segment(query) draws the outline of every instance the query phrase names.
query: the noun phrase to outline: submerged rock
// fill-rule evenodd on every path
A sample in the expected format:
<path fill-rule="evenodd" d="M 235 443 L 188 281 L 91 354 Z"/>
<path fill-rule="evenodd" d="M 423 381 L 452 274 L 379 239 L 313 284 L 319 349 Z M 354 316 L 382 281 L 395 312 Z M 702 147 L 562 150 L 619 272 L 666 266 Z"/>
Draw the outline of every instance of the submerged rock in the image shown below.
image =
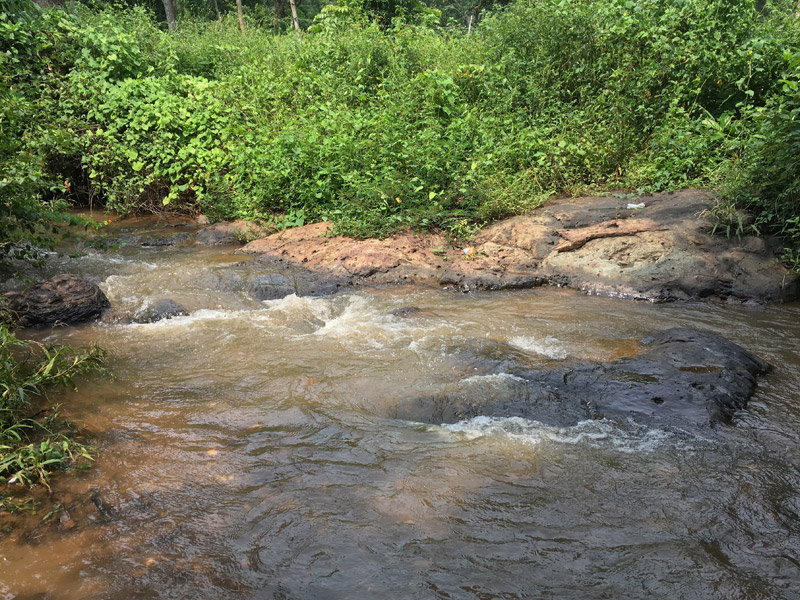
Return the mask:
<path fill-rule="evenodd" d="M 110 309 L 110 304 L 106 296 L 95 283 L 70 275 L 62 274 L 23 290 L 4 294 L 2 298 L 5 302 L 4 310 L 10 314 L 12 322 L 22 327 L 45 326 L 60 324 L 74 324 L 99 318 L 105 310 Z"/>
<path fill-rule="evenodd" d="M 146 303 L 135 312 L 132 320 L 136 323 L 152 323 L 161 320 L 188 314 L 185 308 L 178 303 L 170 299 L 158 299 Z"/>
<path fill-rule="evenodd" d="M 736 412 L 745 408 L 755 389 L 757 376 L 767 373 L 770 368 L 768 364 L 739 346 L 713 333 L 681 328 L 673 328 L 643 341 L 647 350 L 640 355 L 608 363 L 572 362 L 527 369 L 521 360 L 496 359 L 493 365 L 486 365 L 487 352 L 481 358 L 482 367 L 478 373 L 462 380 L 452 393 L 409 401 L 396 409 L 394 416 L 409 420 L 436 423 L 451 423 L 480 416 L 525 418 L 556 426 L 570 426 L 586 419 L 631 419 L 644 424 L 654 423 L 681 426 L 692 425 L 701 426 L 730 421 Z"/>

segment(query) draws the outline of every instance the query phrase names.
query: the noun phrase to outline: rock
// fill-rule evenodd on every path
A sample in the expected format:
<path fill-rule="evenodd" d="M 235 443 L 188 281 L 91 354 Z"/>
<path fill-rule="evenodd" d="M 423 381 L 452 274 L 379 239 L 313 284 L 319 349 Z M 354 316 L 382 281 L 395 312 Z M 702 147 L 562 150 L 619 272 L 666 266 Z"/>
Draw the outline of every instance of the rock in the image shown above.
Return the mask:
<path fill-rule="evenodd" d="M 7 293 L 2 296 L 6 302 L 6 308 L 11 315 L 13 322 L 23 327 L 46 326 L 57 324 L 74 324 L 99 318 L 110 306 L 108 299 L 95 283 L 70 275 L 62 274 L 21 291 Z"/>
<path fill-rule="evenodd" d="M 596 225 L 574 229 L 561 229 L 556 232 L 564 241 L 553 249 L 555 253 L 575 250 L 584 246 L 591 240 L 615 237 L 626 237 L 649 231 L 663 231 L 669 228 L 665 225 L 661 225 L 650 219 L 636 219 L 632 218 L 627 220 L 617 219 L 602 222 Z"/>
<path fill-rule="evenodd" d="M 557 426 L 570 426 L 587 419 L 631 419 L 644 424 L 683 426 L 705 426 L 731 422 L 734 413 L 745 408 L 755 389 L 757 376 L 767 373 L 770 368 L 767 363 L 735 344 L 713 333 L 680 328 L 673 328 L 643 341 L 647 350 L 640 355 L 608 363 L 570 362 L 553 366 L 527 368 L 518 356 L 498 358 L 493 368 L 486 360 L 492 357 L 494 349 L 480 357 L 475 374 L 461 380 L 452 392 L 435 397 L 414 399 L 397 407 L 393 416 L 409 420 L 437 423 L 449 423 L 480 416 L 505 417 L 521 417 Z"/>
<path fill-rule="evenodd" d="M 421 315 L 422 311 L 417 307 L 410 306 L 406 307 L 403 307 L 392 310 L 389 314 L 392 316 L 403 319 L 416 317 Z"/>
<path fill-rule="evenodd" d="M 248 221 L 236 220 L 238 221 L 217 223 L 200 229 L 196 234 L 195 243 L 202 246 L 239 245 L 243 243 L 244 240 L 262 235 L 267 231 L 256 224 Z"/>
<path fill-rule="evenodd" d="M 115 242 L 120 246 L 147 248 L 156 248 L 177 246 L 189 239 L 190 233 L 173 233 L 169 230 L 165 229 L 161 231 L 151 231 L 142 233 L 135 235 L 122 235 Z"/>
<path fill-rule="evenodd" d="M 695 189 L 673 193 L 638 197 L 637 202 L 646 204 L 644 209 L 626 209 L 628 198 L 598 197 L 551 201 L 532 213 L 503 221 L 486 228 L 471 243 L 476 251 L 465 256 L 443 234 L 401 234 L 382 240 L 358 240 L 330 235 L 330 224 L 321 223 L 290 229 L 249 243 L 236 252 L 259 256 L 248 268 L 273 273 L 290 267 L 306 281 L 336 281 L 335 290 L 353 286 L 420 283 L 455 288 L 462 291 L 516 289 L 553 285 L 594 293 L 660 302 L 685 299 L 699 299 L 733 303 L 764 303 L 788 301 L 800 297 L 800 280 L 777 261 L 783 247 L 776 238 L 745 236 L 741 239 L 710 235 L 711 224 L 704 215 L 714 204 L 713 194 Z M 305 285 L 311 294 L 318 292 L 315 285 Z"/>
<path fill-rule="evenodd" d="M 198 283 L 203 287 L 231 292 L 244 292 L 259 301 L 278 299 L 294 294 L 301 296 L 312 296 L 329 295 L 351 286 L 351 280 L 329 272 L 317 272 L 296 264 L 275 259 L 266 259 L 257 261 L 249 261 L 231 266 L 209 270 Z"/>
<path fill-rule="evenodd" d="M 184 307 L 178 303 L 170 299 L 159 299 L 152 301 L 148 301 L 134 313 L 133 322 L 138 323 L 152 323 L 161 320 L 188 314 Z"/>

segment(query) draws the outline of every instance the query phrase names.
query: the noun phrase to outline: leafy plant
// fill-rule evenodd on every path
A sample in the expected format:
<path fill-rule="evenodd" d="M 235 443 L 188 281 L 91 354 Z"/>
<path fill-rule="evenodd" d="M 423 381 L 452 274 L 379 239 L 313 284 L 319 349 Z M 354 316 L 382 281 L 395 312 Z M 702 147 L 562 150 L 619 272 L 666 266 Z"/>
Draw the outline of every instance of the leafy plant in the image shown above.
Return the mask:
<path fill-rule="evenodd" d="M 18 340 L 4 325 L 0 325 L 0 484 L 19 483 L 29 485 L 36 483 L 46 484 L 50 473 L 82 459 L 91 460 L 91 448 L 78 442 L 66 434 L 66 424 L 59 420 L 57 407 L 43 420 L 30 415 L 31 399 L 43 396 L 46 390 L 55 386 L 72 385 L 76 376 L 93 372 L 107 374 L 102 365 L 106 358 L 106 352 L 96 346 L 79 351 L 68 348 L 44 345 L 36 342 Z M 4 506 L 4 498 L 0 494 L 0 507 Z"/>
<path fill-rule="evenodd" d="M 800 211 L 800 50 L 787 50 L 783 53 L 784 67 L 778 80 L 778 89 L 763 107 L 755 107 L 751 113 L 755 128 L 754 133 L 737 146 L 741 156 L 730 168 L 723 202 L 717 208 L 716 213 L 723 221 L 739 208 L 747 209 L 755 214 L 755 220 L 749 229 L 758 233 L 767 231 L 784 236 L 787 246 L 785 258 L 798 271 L 797 258 L 800 252 L 800 228 L 798 222 Z M 743 229 L 740 221 L 739 230 Z"/>
<path fill-rule="evenodd" d="M 232 16 L 212 22 L 184 19 L 177 33 L 167 33 L 142 9 L 107 11 L 38 11 L 28 17 L 0 22 L 11 80 L 35 83 L 20 101 L 30 117 L 15 120 L 13 141 L 3 162 L 22 172 L 30 154 L 43 182 L 82 181 L 83 194 L 124 213 L 143 211 L 201 211 L 214 218 L 242 218 L 282 225 L 331 218 L 337 232 L 360 236 L 384 236 L 403 228 L 441 228 L 461 238 L 490 221 L 530 210 L 552 195 L 619 189 L 667 190 L 679 187 L 716 185 L 748 169 L 727 169 L 729 163 L 778 150 L 789 170 L 753 160 L 763 186 L 759 203 L 773 193 L 771 185 L 790 189 L 793 145 L 759 148 L 757 140 L 789 140 L 794 104 L 791 88 L 796 78 L 790 58 L 800 36 L 790 0 L 684 0 L 675 3 L 634 0 L 517 0 L 464 30 L 439 28 L 421 4 L 349 1 L 325 8 L 305 35 L 276 35 L 273 22 L 261 27 L 255 17 L 243 35 Z"/>

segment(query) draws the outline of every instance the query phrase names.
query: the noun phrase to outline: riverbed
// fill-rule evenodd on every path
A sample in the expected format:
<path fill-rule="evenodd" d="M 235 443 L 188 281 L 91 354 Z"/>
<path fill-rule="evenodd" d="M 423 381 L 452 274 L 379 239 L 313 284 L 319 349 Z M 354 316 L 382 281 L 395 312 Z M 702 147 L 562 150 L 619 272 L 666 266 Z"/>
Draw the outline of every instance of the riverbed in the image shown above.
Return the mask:
<path fill-rule="evenodd" d="M 761 309 L 696 303 L 657 304 L 591 296 L 556 288 L 473 294 L 430 287 L 390 287 L 354 290 L 326 297 L 296 297 L 259 301 L 244 292 L 207 288 L 208 273 L 246 259 L 227 249 L 195 249 L 190 240 L 171 245 L 130 244 L 115 250 L 85 249 L 78 258 L 51 257 L 47 272 L 69 272 L 98 280 L 116 313 L 100 323 L 33 333 L 39 339 L 78 346 L 96 342 L 110 350 L 115 380 L 79 381 L 79 391 L 50 394 L 99 452 L 91 469 L 56 476 L 46 501 L 56 512 L 43 524 L 42 515 L 5 517 L 0 532 L 0 598 L 254 598 L 296 600 L 366 598 L 576 598 L 798 598 L 800 584 L 800 305 Z M 642 338 L 676 325 L 717 332 L 773 364 L 774 372 L 760 379 L 756 395 L 729 427 L 655 427 L 628 421 L 588 421 L 563 429 L 521 419 L 474 419 L 453 424 L 424 424 L 396 418 L 396 407 L 414 398 L 448 393 L 474 382 L 491 389 L 495 375 L 475 374 L 453 357 L 458 349 L 499 341 L 539 365 L 579 359 L 607 361 L 636 354 Z M 125 318 L 149 301 L 165 298 L 181 303 L 190 314 L 144 325 Z"/>

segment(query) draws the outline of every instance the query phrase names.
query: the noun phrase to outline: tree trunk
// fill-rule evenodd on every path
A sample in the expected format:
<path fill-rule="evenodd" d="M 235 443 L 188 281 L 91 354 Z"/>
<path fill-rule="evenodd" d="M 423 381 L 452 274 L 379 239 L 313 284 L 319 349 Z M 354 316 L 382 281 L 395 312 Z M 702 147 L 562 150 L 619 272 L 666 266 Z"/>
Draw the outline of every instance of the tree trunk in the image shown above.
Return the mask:
<path fill-rule="evenodd" d="M 221 19 L 221 15 L 218 4 L 218 0 L 213 0 L 213 7 L 215 11 L 217 17 L 217 21 Z"/>
<path fill-rule="evenodd" d="M 292 19 L 295 31 L 300 35 L 300 29 L 295 0 L 289 0 L 292 15 Z"/>
<path fill-rule="evenodd" d="M 243 13 L 242 0 L 236 0 L 237 12 L 239 23 L 240 29 L 243 33 L 245 30 L 245 23 Z"/>
<path fill-rule="evenodd" d="M 172 0 L 162 0 L 165 11 L 166 18 L 169 30 L 174 32 L 176 28 L 176 10 L 175 5 Z"/>

